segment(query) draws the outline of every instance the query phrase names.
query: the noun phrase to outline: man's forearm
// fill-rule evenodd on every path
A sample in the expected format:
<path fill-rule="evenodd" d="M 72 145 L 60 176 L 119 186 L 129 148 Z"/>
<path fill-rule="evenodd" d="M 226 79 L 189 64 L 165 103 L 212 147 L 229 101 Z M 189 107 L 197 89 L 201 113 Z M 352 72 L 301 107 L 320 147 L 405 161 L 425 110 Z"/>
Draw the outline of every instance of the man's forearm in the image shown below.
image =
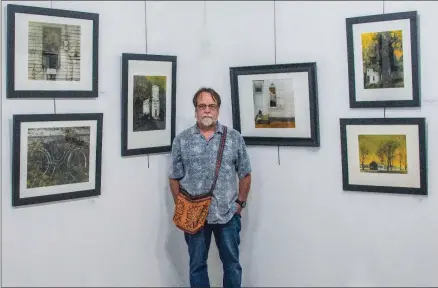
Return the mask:
<path fill-rule="evenodd" d="M 171 193 L 172 193 L 174 200 L 174 202 L 176 202 L 177 196 L 179 193 L 180 188 L 179 181 L 180 180 L 173 179 L 169 179 Z"/>
<path fill-rule="evenodd" d="M 242 201 L 246 201 L 247 199 L 251 184 L 251 174 L 246 175 L 246 176 L 239 180 L 239 192 L 238 199 Z"/>

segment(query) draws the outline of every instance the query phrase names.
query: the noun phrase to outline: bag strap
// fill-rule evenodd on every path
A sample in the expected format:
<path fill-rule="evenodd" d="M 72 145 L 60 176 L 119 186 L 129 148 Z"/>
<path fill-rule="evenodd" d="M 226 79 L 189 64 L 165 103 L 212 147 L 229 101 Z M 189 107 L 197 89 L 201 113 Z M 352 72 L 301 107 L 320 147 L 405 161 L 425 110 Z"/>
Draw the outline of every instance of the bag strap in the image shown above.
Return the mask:
<path fill-rule="evenodd" d="M 222 126 L 223 128 L 223 133 L 221 137 L 220 147 L 219 147 L 217 156 L 216 167 L 215 173 L 211 189 L 210 188 L 209 194 L 212 194 L 216 184 L 218 178 L 219 172 L 221 165 L 223 152 L 226 140 L 227 132 L 227 128 L 226 126 Z"/>

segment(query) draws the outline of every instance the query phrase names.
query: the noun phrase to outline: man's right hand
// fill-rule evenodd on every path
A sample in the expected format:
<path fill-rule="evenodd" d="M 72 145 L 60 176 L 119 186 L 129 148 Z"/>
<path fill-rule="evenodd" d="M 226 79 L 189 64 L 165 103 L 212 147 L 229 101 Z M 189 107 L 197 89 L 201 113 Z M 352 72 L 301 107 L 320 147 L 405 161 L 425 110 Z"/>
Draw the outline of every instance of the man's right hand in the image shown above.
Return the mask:
<path fill-rule="evenodd" d="M 174 204 L 176 204 L 177 198 L 177 196 L 179 192 L 180 187 L 179 182 L 179 180 L 173 179 L 169 179 L 170 189 L 174 200 Z"/>

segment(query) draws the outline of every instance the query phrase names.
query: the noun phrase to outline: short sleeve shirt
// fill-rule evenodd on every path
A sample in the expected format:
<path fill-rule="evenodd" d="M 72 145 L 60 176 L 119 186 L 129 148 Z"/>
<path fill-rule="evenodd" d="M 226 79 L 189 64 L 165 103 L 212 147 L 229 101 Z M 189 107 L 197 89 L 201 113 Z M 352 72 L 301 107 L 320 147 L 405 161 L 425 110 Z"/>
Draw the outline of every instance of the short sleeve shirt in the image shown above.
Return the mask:
<path fill-rule="evenodd" d="M 224 126 L 218 122 L 216 126 L 216 130 L 212 137 L 208 140 L 201 134 L 197 124 L 185 130 L 176 136 L 173 142 L 171 155 L 172 159 L 169 174 L 169 178 L 178 179 L 182 187 L 191 195 L 198 195 L 206 193 L 210 190 L 213 180 L 216 167 L 216 161 Z M 222 161 L 207 218 L 207 222 L 213 224 L 223 224 L 229 221 L 233 216 L 237 208 L 235 201 L 238 196 L 238 180 L 251 173 L 251 164 L 244 140 L 240 133 L 236 130 L 227 127 L 227 136 L 223 153 Z"/>

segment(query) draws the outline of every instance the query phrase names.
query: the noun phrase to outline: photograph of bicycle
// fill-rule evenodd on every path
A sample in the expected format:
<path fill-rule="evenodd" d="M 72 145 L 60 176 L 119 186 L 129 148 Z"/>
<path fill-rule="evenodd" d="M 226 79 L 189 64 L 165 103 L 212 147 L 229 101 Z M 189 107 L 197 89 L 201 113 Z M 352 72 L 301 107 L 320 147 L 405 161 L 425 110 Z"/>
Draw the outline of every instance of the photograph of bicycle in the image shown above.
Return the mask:
<path fill-rule="evenodd" d="M 34 128 L 28 130 L 28 145 L 27 168 L 27 188 L 33 188 L 85 182 L 89 182 L 89 171 L 88 173 L 89 160 L 90 127 L 58 127 L 56 128 Z"/>
<path fill-rule="evenodd" d="M 13 115 L 12 175 L 12 206 L 21 206 L 99 196 L 101 192 L 102 148 L 103 113 L 68 113 L 64 114 L 27 114 Z"/>

